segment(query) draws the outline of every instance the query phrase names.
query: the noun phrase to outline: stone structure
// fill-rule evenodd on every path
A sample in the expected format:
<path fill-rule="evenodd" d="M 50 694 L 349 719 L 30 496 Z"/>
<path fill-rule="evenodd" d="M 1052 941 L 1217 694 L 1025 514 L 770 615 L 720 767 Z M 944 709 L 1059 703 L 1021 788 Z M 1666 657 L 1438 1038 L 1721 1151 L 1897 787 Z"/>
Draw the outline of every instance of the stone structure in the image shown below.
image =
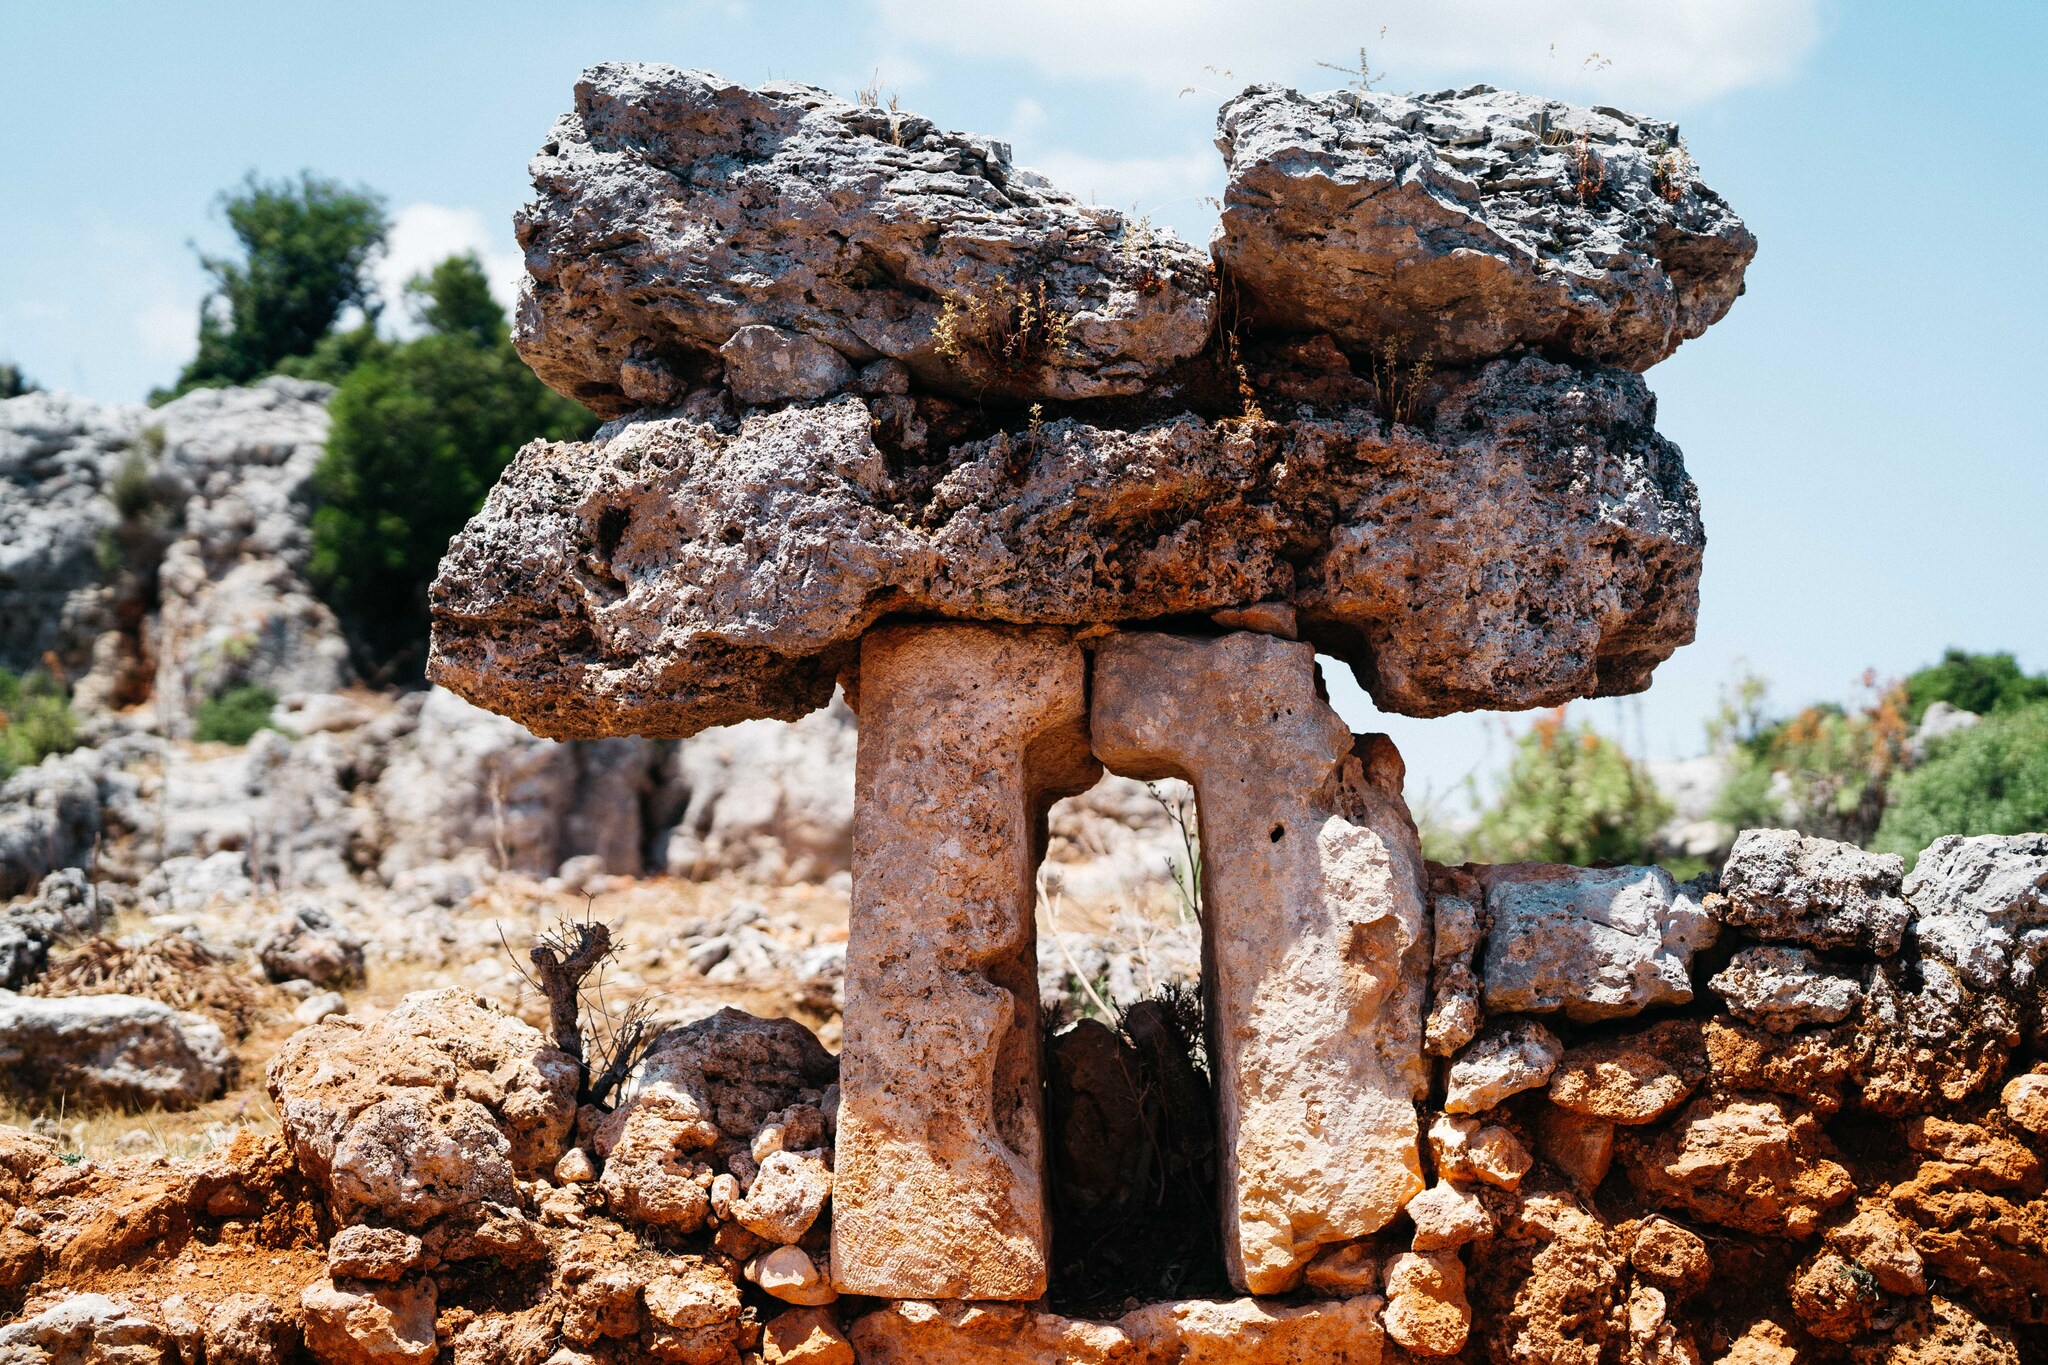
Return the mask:
<path fill-rule="evenodd" d="M 1033 875 L 1046 841 L 1046 813 L 1055 798 L 1087 789 L 1101 773 L 1088 748 L 1085 660 L 1069 631 L 962 626 L 884 627 L 863 642 L 853 905 L 849 938 L 832 1264 L 840 1290 L 883 1297 L 1032 1300 L 1047 1288 Z"/>
<path fill-rule="evenodd" d="M 1317 652 L 1345 661 L 1383 708 L 1423 716 L 1634 692 L 1692 631 L 1703 542 L 1695 493 L 1638 372 L 1719 318 L 1739 293 L 1754 239 L 1697 177 L 1673 127 L 1485 88 L 1419 99 L 1252 88 L 1220 116 L 1231 181 L 1212 257 L 1012 166 L 1006 146 L 793 83 L 748 89 L 698 71 L 613 63 L 589 69 L 533 165 L 537 196 L 518 219 L 529 268 L 515 340 L 542 379 L 613 419 L 588 446 L 529 446 L 450 550 L 434 589 L 434 680 L 549 737 L 686 736 L 714 725 L 813 713 L 841 686 L 861 719 L 829 1277 L 795 1244 L 747 1271 L 814 1304 L 832 1289 L 903 1302 L 863 1338 L 877 1359 L 947 1325 L 1009 1341 L 1039 1320 L 931 1310 L 918 1301 L 1039 1300 L 1050 1277 L 1032 904 L 1050 802 L 1113 772 L 1193 783 L 1204 833 L 1204 969 L 1224 1259 L 1240 1292 L 1367 1295 L 1381 1279 L 1368 1245 L 1423 1189 L 1424 1048 L 1456 1059 L 1457 1112 L 1479 1114 L 1550 1079 L 1564 1047 L 1542 1022 L 1505 1020 L 1474 1039 L 1487 1010 L 1556 1011 L 1589 1022 L 1690 999 L 1689 962 L 1712 928 L 1661 873 L 1552 878 L 1516 868 L 1440 874 L 1436 914 L 1391 743 L 1349 735 L 1319 685 Z M 1388 1330 L 1405 1350 L 1455 1353 L 1471 1319 L 1457 1245 L 1486 1219 L 1446 1192 L 1431 1243 L 1386 1264 Z M 1515 1187 L 1531 1160 L 1511 1131 L 1446 1115 L 1436 1164 Z M 1612 1128 L 1546 1129 L 1583 1175 L 1607 1159 Z M 1533 958 L 1512 947 L 1516 917 L 1542 922 Z M 1562 965 L 1589 948 L 1602 964 L 1590 988 Z"/>
<path fill-rule="evenodd" d="M 1420 1035 L 1428 946 L 1420 841 L 1400 796 L 1402 763 L 1385 737 L 1354 738 L 1317 691 L 1313 650 L 1307 645 L 1244 632 L 1209 641 L 1140 632 L 1110 638 L 1096 650 L 1092 735 L 1096 752 L 1112 771 L 1139 778 L 1181 777 L 1194 785 L 1204 824 L 1204 980 L 1225 1160 L 1222 1195 L 1226 1260 L 1234 1284 L 1255 1295 L 1287 1292 L 1320 1249 L 1377 1233 L 1423 1188 L 1414 1103 L 1426 1090 Z"/>

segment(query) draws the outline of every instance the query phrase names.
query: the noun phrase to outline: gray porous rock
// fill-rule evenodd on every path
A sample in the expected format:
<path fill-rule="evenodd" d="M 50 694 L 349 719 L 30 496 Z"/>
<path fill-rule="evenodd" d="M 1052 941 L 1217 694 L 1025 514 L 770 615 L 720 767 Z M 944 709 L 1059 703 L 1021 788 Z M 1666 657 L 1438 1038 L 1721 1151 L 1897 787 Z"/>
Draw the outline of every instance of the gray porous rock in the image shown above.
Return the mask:
<path fill-rule="evenodd" d="M 1863 996 L 1859 980 L 1831 969 L 1805 949 L 1768 946 L 1742 949 L 1709 984 L 1737 1018 L 1782 1033 L 1807 1025 L 1837 1023 L 1852 1015 Z"/>
<path fill-rule="evenodd" d="M 1218 141 L 1230 172 L 1214 250 L 1220 271 L 1240 290 L 1253 328 L 1329 333 L 1343 345 L 1385 355 L 1391 364 L 1474 362 L 1526 346 L 1641 371 L 1722 318 L 1740 292 L 1756 239 L 1697 176 L 1673 126 L 1608 109 L 1589 109 L 1483 86 L 1418 96 L 1351 90 L 1309 96 L 1277 86 L 1253 86 L 1221 108 Z"/>
<path fill-rule="evenodd" d="M 82 669 L 88 659 L 92 636 L 107 624 L 99 549 L 120 521 L 109 491 L 143 423 L 142 408 L 104 407 L 67 394 L 38 392 L 0 401 L 0 666 L 18 672 L 39 665 L 47 652 L 56 652 L 67 668 Z"/>
<path fill-rule="evenodd" d="M 606 416 L 676 404 L 742 327 L 765 325 L 829 347 L 854 366 L 894 357 L 931 388 L 1074 399 L 1130 394 L 1206 346 L 1215 312 L 1208 259 L 1176 238 L 1079 201 L 1012 163 L 1005 143 L 940 129 L 918 115 L 848 102 L 816 87 L 780 81 L 753 90 L 707 73 L 642 62 L 591 66 L 575 86 L 574 110 L 557 121 L 531 167 L 537 197 L 516 218 L 529 276 L 518 311 L 515 344 L 545 382 Z"/>
<path fill-rule="evenodd" d="M 1862 952 L 1885 958 L 1897 954 L 1912 916 L 1900 894 L 1905 863 L 1898 855 L 1866 852 L 1856 846 L 1780 829 L 1750 829 L 1737 835 L 1722 873 L 1720 918 L 1764 941 L 1801 944 L 1817 949 Z"/>
<path fill-rule="evenodd" d="M 157 1001 L 122 994 L 45 998 L 0 990 L 0 1085 L 20 1096 L 67 1095 L 73 1104 L 189 1109 L 223 1093 L 231 1060 L 221 1028 L 204 1016 L 175 1010 Z"/>
<path fill-rule="evenodd" d="M 533 444 L 520 454 L 451 548 L 434 586 L 433 680 L 543 736 L 679 735 L 755 717 L 795 718 L 826 703 L 863 630 L 888 613 L 1019 623 L 1133 622 L 1279 600 L 1295 606 L 1302 637 L 1351 665 L 1383 709 L 1424 717 L 1475 708 L 1520 708 L 1641 690 L 1656 664 L 1692 636 L 1703 542 L 1696 493 L 1675 448 L 1653 432 L 1653 401 L 1637 376 L 1525 358 L 1498 361 L 1447 389 L 1427 439 L 1354 406 L 1278 421 L 1174 419 L 1127 431 L 1064 419 L 957 445 L 936 464 L 910 463 L 877 444 L 873 412 L 857 397 L 751 416 L 732 430 L 682 417 L 628 424 L 592 445 Z"/>
<path fill-rule="evenodd" d="M 1547 1084 L 1565 1050 L 1551 1029 L 1532 1019 L 1518 1019 L 1491 1025 L 1453 1061 L 1447 1074 L 1444 1112 L 1451 1114 L 1475 1114 L 1487 1111 L 1513 1095 Z"/>
<path fill-rule="evenodd" d="M 2048 833 L 1944 837 L 1928 846 L 1905 881 L 1904 894 L 1917 916 L 1913 932 L 1923 960 L 1935 959 L 1954 972 L 1962 990 L 2010 1001 L 2019 1011 L 2024 1028 L 2037 1039 L 2048 1038 L 2048 991 L 2044 991 L 2044 967 L 2048 967 Z"/>
<path fill-rule="evenodd" d="M 101 756 L 90 749 L 45 758 L 39 765 L 18 771 L 0 783 L 0 897 L 10 898 L 34 889 L 45 874 L 60 868 L 83 866 L 101 829 Z"/>
<path fill-rule="evenodd" d="M 0 988 L 17 989 L 40 976 L 46 968 L 51 947 L 64 938 L 91 934 L 99 930 L 112 918 L 113 909 L 103 902 L 81 868 L 63 868 L 44 876 L 33 898 L 0 911 Z"/>
<path fill-rule="evenodd" d="M 1696 898 L 1679 888 L 1665 870 L 1656 866 L 1589 869 L 1536 862 L 1472 869 L 1484 888 L 1490 925 L 1482 971 L 1484 1005 L 1490 1012 L 1561 1012 L 1579 1022 L 1633 1015 L 1650 1006 L 1687 1004 L 1692 998 L 1690 967 L 1694 953 L 1714 942 L 1717 927 Z"/>
<path fill-rule="evenodd" d="M 139 1365 L 176 1357 L 176 1349 L 163 1328 L 128 1304 L 96 1293 L 71 1294 L 36 1314 L 0 1327 L 0 1363 L 7 1365 Z"/>

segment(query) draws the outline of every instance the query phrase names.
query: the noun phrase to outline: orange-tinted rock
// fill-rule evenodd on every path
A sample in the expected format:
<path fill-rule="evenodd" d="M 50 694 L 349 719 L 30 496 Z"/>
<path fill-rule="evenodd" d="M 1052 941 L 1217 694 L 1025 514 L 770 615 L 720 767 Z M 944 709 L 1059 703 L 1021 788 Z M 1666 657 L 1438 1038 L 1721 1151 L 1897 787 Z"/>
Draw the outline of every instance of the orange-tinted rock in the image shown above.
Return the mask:
<path fill-rule="evenodd" d="M 1851 1029 L 1810 1029 L 1783 1036 L 1724 1016 L 1705 1020 L 1701 1031 L 1710 1069 L 1717 1086 L 1724 1090 L 1765 1091 L 1789 1096 L 1830 1115 L 1842 1106 L 1842 1085 L 1854 1070 L 1858 1055 Z"/>
<path fill-rule="evenodd" d="M 1505 1127 L 1481 1124 L 1478 1120 L 1443 1114 L 1433 1123 L 1428 1134 L 1434 1162 L 1440 1175 L 1450 1179 L 1481 1182 L 1508 1191 L 1516 1190 L 1534 1161 L 1521 1140 Z"/>
<path fill-rule="evenodd" d="M 855 1365 L 854 1350 L 828 1307 L 790 1308 L 767 1323 L 762 1335 L 762 1365 Z"/>
<path fill-rule="evenodd" d="M 1569 1049 L 1550 1082 L 1548 1097 L 1553 1105 L 1586 1117 L 1614 1124 L 1633 1125 L 1652 1122 L 1678 1109 L 1706 1076 L 1699 1025 L 1683 1020 L 1662 1022 L 1640 1031 Z"/>
<path fill-rule="evenodd" d="M 1959 1123 L 1932 1116 L 1921 1116 L 1908 1121 L 1906 1132 L 1908 1146 L 1942 1161 L 1967 1169 L 1969 1182 L 1987 1189 L 2002 1190 L 2037 1184 L 2043 1172 L 2039 1159 L 2020 1143 L 1995 1135 L 1979 1125 Z"/>
<path fill-rule="evenodd" d="M 1680 1298 L 1687 1297 L 1706 1286 L 1712 1267 L 1705 1242 L 1695 1233 L 1661 1216 L 1651 1216 L 1637 1225 L 1629 1252 L 1629 1262 L 1640 1277 Z"/>
<path fill-rule="evenodd" d="M 1456 1249 L 1433 1252 L 1403 1252 L 1390 1258 L 1385 1271 L 1386 1303 L 1381 1322 L 1389 1338 L 1414 1354 L 1429 1356 L 1451 1356 L 1463 1349 L 1471 1326 L 1471 1309 L 1465 1294 L 1465 1268 Z"/>
<path fill-rule="evenodd" d="M 2011 1120 L 2022 1128 L 2038 1137 L 2048 1137 L 2048 1074 L 2038 1071 L 2014 1077 L 2006 1083 L 2001 1092 L 2001 1102 Z"/>
<path fill-rule="evenodd" d="M 1903 1221 L 1887 1202 L 1868 1196 L 1860 1201 L 1853 1216 L 1846 1222 L 1828 1230 L 1824 1244 L 1872 1274 L 1882 1289 L 1902 1297 L 1926 1292 L 1924 1263 L 1912 1240 L 1915 1229 Z"/>
<path fill-rule="evenodd" d="M 1368 1296 L 1290 1305 L 1252 1300 L 1161 1302 L 1136 1310 L 1113 1322 L 1080 1321 L 1015 1305 L 912 1301 L 889 1304 L 853 1323 L 847 1332 L 862 1365 L 1175 1365 L 1378 1365 L 1382 1357 L 1381 1299 Z"/>
<path fill-rule="evenodd" d="M 2013 1332 L 1982 1321 L 1961 1304 L 1938 1294 L 1914 1303 L 1904 1321 L 1873 1342 L 1856 1344 L 1850 1352 L 1854 1365 L 2023 1365 Z"/>
<path fill-rule="evenodd" d="M 1799 1365 L 1799 1355 L 1792 1344 L 1790 1334 L 1776 1323 L 1764 1318 L 1751 1325 L 1715 1363 L 1715 1365 Z"/>
<path fill-rule="evenodd" d="M 1254 1294 L 1286 1293 L 1321 1246 L 1367 1237 L 1389 1223 L 1422 1187 L 1415 1102 L 1423 1090 L 1422 1013 L 1429 966 L 1420 842 L 1401 795 L 1402 764 L 1384 737 L 1355 739 L 1318 692 L 1313 646 L 1246 632 L 1206 639 L 1135 633 L 1110 637 L 1096 648 L 1092 717 L 1094 751 L 1113 772 L 1142 779 L 1181 777 L 1195 786 L 1203 827 L 1205 974 L 1220 1124 L 1224 1250 L 1233 1283 Z"/>
<path fill-rule="evenodd" d="M 1569 1178 L 1582 1195 L 1588 1198 L 1606 1177 L 1614 1151 L 1615 1125 L 1545 1104 L 1538 1112 L 1535 1128 L 1537 1153 Z"/>
<path fill-rule="evenodd" d="M 1662 1207 L 1687 1210 L 1708 1221 L 1764 1236 L 1804 1237 L 1817 1230 L 1822 1215 L 1854 1194 L 1850 1173 L 1833 1159 L 1833 1152 L 1812 1113 L 1786 1100 L 1765 1096 L 1709 1096 L 1694 1100 L 1667 1129 L 1654 1133 L 1627 1132 L 1622 1143 L 1622 1158 L 1638 1191 Z"/>
<path fill-rule="evenodd" d="M 869 633 L 862 647 L 854 866 L 833 1196 L 832 1272 L 840 1291 L 881 1296 L 1035 1300 L 1047 1289 L 1047 1241 L 1033 879 L 1046 840 L 1046 811 L 1057 797 L 1087 789 L 1101 772 L 1087 750 L 1085 661 L 1066 630 L 937 625 L 888 627 Z"/>
<path fill-rule="evenodd" d="M 1883 1303 L 1876 1276 L 1868 1269 L 1832 1250 L 1810 1259 L 1797 1273 L 1791 1287 L 1791 1300 L 1802 1328 L 1815 1336 L 1839 1342 L 1851 1341 L 1868 1327 Z"/>

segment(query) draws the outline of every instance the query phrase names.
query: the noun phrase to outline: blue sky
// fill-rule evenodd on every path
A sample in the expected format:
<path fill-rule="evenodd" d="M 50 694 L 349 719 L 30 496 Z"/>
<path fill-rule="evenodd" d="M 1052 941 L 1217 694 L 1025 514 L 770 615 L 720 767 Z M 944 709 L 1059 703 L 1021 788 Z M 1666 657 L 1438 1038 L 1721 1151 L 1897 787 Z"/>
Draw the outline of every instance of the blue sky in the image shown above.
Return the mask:
<path fill-rule="evenodd" d="M 274 176 L 307 167 L 383 192 L 399 222 L 387 273 L 394 283 L 451 249 L 478 248 L 508 287 L 517 270 L 508 217 L 526 193 L 525 164 L 585 63 L 614 58 L 665 60 L 749 80 L 793 77 L 849 93 L 873 80 L 938 122 L 1010 138 L 1021 160 L 1066 185 L 1207 240 L 1221 165 L 1209 142 L 1220 97 L 1255 79 L 1326 88 L 1366 42 L 1387 89 L 1428 89 L 1480 80 L 1681 119 L 1704 175 L 1748 220 L 1763 243 L 1744 297 L 1721 325 L 1651 372 L 1665 432 L 1681 445 L 1702 492 L 1709 542 L 1698 641 L 1668 662 L 1641 702 L 1581 704 L 1581 712 L 1667 758 L 1698 750 L 1701 719 L 1740 660 L 1769 676 L 1780 705 L 1853 697 L 1865 668 L 1896 676 L 1956 645 L 2014 650 L 2030 668 L 2048 667 L 2048 350 L 2038 86 L 2048 73 L 2048 4 L 1980 2 L 1965 6 L 1804 0 L 1405 0 L 1371 6 L 1330 0 L 886 0 L 567 3 L 137 4 L 0 2 L 0 115 L 8 132 L 0 210 L 0 350 L 42 383 L 110 401 L 135 401 L 187 359 L 204 282 L 190 246 L 225 247 L 214 197 L 250 169 Z M 1392 723 L 1421 791 L 1504 755 L 1500 717 Z M 1374 719 L 1357 692 L 1333 676 L 1340 707 L 1360 726 Z"/>

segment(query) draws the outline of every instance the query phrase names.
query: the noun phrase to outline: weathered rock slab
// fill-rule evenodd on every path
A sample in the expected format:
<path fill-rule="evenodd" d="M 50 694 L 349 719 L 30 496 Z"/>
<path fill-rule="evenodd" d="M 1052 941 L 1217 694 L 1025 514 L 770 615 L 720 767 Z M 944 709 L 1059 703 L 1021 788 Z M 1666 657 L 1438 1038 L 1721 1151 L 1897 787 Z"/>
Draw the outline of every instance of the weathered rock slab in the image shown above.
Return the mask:
<path fill-rule="evenodd" d="M 546 736 L 677 735 L 760 716 L 792 719 L 826 704 L 863 631 L 889 613 L 1027 624 L 1131 623 L 1279 600 L 1295 606 L 1302 638 L 1350 664 L 1382 708 L 1411 715 L 1542 705 L 1642 689 L 1656 664 L 1692 635 L 1703 542 L 1696 495 L 1675 448 L 1652 431 L 1652 402 L 1639 377 L 1524 358 L 1494 363 L 1440 403 L 1431 437 L 1394 433 L 1364 408 L 1255 424 L 1180 418 L 1129 431 L 1064 419 L 955 446 L 937 466 L 902 463 L 876 444 L 873 410 L 857 397 L 749 417 L 731 432 L 682 417 L 636 422 L 592 446 L 532 445 L 515 460 L 450 550 L 434 587 L 435 681 Z"/>
<path fill-rule="evenodd" d="M 1170 1361 L 1218 1365 L 1380 1365 L 1384 1343 L 1378 1297 L 1364 1296 L 1337 1301 L 1279 1304 L 1250 1299 L 1167 1301 L 1139 1308 L 1112 1322 L 1095 1322 L 1005 1305 L 921 1302 L 893 1303 L 854 1322 L 848 1334 L 862 1365 L 1170 1365 Z"/>
<path fill-rule="evenodd" d="M 1294 332 L 1326 331 L 1348 346 L 1388 354 L 1389 370 L 1425 358 L 1451 363 L 1485 360 L 1524 345 L 1643 370 L 1721 318 L 1739 294 L 1756 239 L 1697 175 L 1673 125 L 1481 86 L 1421 96 L 1350 90 L 1310 96 L 1276 86 L 1252 86 L 1221 109 L 1218 138 L 1230 175 L 1214 249 L 1220 269 L 1245 293 L 1253 325 Z"/>
<path fill-rule="evenodd" d="M 221 1028 L 205 1016 L 176 1010 L 155 1000 L 115 994 L 51 998 L 27 996 L 0 989 L 0 1082 L 18 1095 L 46 1102 L 62 1095 L 74 1106 L 189 1109 L 218 1096 L 226 1086 L 231 1059 Z"/>
<path fill-rule="evenodd" d="M 605 63 L 588 68 L 576 85 L 574 110 L 557 121 L 531 167 L 537 197 L 516 218 L 528 270 L 514 341 L 543 381 L 605 415 L 680 403 L 686 388 L 744 328 L 769 327 L 838 353 L 842 372 L 885 356 L 901 361 L 926 384 L 979 396 L 984 390 L 1069 399 L 1132 393 L 1206 345 L 1215 306 L 1207 259 L 1177 239 L 1083 204 L 1032 172 L 1013 166 L 1006 143 L 940 129 L 918 115 L 848 102 L 813 86 L 774 81 L 754 90 L 707 73 L 650 63 Z M 816 397 L 830 362 L 804 365 L 813 383 L 754 386 L 754 357 L 727 354 L 749 398 Z"/>
<path fill-rule="evenodd" d="M 1595 869 L 1527 863 L 1472 869 L 1485 888 L 1490 927 L 1483 968 L 1483 1001 L 1489 1012 L 1562 1012 L 1577 1022 L 1633 1015 L 1650 1006 L 1687 1004 L 1693 997 L 1689 971 L 1693 953 L 1715 941 L 1716 925 L 1695 898 L 1678 888 L 1668 873 L 1656 866 Z"/>
<path fill-rule="evenodd" d="M 1112 771 L 1142 779 L 1181 777 L 1195 787 L 1203 827 L 1205 978 L 1221 1124 L 1224 1254 L 1235 1285 L 1256 1295 L 1289 1291 L 1320 1248 L 1378 1232 L 1422 1188 L 1415 1103 L 1424 1088 L 1420 1035 L 1429 964 L 1420 843 L 1402 800 L 1400 758 L 1385 737 L 1354 738 L 1317 691 L 1312 647 L 1266 635 L 1239 633 L 1209 640 L 1137 632 L 1107 639 L 1096 648 L 1091 728 L 1095 752 Z"/>
<path fill-rule="evenodd" d="M 1065 630 L 934 625 L 885 627 L 862 644 L 853 903 L 850 917 L 831 1253 L 832 1277 L 840 1292 L 879 1296 L 1031 1301 L 1046 1293 L 1049 1227 L 1045 1201 L 1033 874 L 1043 855 L 1051 801 L 1091 786 L 1101 771 L 1087 749 L 1086 664 L 1080 648 Z"/>

